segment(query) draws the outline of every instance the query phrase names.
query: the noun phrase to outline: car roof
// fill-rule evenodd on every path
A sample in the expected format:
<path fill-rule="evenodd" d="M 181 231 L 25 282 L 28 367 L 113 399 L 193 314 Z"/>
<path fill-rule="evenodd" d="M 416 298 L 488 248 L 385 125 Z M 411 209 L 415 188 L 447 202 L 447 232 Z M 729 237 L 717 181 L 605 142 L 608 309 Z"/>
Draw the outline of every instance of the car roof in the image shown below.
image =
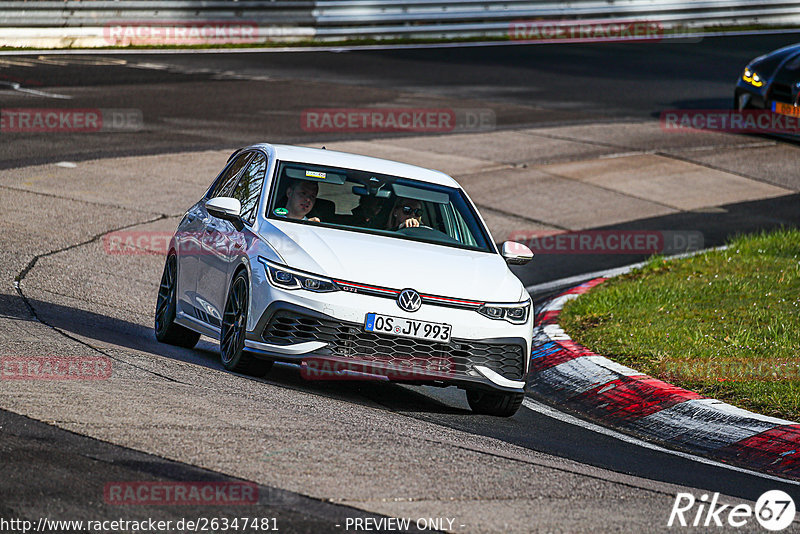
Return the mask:
<path fill-rule="evenodd" d="M 331 150 L 287 145 L 262 143 L 247 147 L 261 149 L 273 155 L 277 160 L 310 163 L 335 167 L 347 168 L 413 179 L 461 189 L 459 184 L 450 176 L 442 172 L 412 165 L 384 159 Z"/>

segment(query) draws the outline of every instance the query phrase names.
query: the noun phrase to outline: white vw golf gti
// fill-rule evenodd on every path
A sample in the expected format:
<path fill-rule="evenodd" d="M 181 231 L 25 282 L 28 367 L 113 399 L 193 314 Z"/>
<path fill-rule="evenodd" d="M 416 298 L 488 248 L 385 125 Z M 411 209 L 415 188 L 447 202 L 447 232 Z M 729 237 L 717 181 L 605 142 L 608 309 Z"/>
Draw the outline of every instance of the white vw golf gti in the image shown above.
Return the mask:
<path fill-rule="evenodd" d="M 154 331 L 159 341 L 193 348 L 202 333 L 220 340 L 222 364 L 231 371 L 263 376 L 275 361 L 299 363 L 302 375 L 310 379 L 375 379 L 463 388 L 474 412 L 503 416 L 514 415 L 523 400 L 533 326 L 532 300 L 507 264 L 525 264 L 533 255 L 525 246 L 508 241 L 498 250 L 473 203 L 454 179 L 440 172 L 390 161 L 320 149 L 260 144 L 237 150 L 201 200 L 187 211 L 170 243 L 157 300 Z"/>

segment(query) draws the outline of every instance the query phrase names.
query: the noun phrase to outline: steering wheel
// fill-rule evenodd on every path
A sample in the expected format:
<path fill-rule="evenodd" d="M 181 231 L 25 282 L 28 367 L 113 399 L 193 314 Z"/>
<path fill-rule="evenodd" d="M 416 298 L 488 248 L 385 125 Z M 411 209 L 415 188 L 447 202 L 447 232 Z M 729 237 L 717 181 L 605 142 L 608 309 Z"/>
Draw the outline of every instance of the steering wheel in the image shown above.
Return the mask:
<path fill-rule="evenodd" d="M 461 244 L 461 242 L 453 238 L 444 232 L 429 226 L 421 226 L 415 227 L 402 228 L 396 231 L 402 235 L 411 237 L 415 237 L 433 242 L 444 243 Z"/>
<path fill-rule="evenodd" d="M 433 232 L 440 233 L 439 231 L 429 226 L 421 225 L 417 227 L 403 227 L 396 230 L 398 232 L 409 235 L 413 235 L 423 233 Z"/>

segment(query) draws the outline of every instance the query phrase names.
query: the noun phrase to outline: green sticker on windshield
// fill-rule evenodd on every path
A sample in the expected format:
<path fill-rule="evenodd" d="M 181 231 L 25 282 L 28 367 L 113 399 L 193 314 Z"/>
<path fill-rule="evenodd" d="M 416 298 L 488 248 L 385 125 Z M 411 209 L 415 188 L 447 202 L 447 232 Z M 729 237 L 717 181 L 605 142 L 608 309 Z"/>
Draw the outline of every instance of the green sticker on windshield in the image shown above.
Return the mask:
<path fill-rule="evenodd" d="M 278 216 L 284 217 L 288 215 L 288 209 L 286 208 L 278 208 L 274 209 L 273 213 Z"/>

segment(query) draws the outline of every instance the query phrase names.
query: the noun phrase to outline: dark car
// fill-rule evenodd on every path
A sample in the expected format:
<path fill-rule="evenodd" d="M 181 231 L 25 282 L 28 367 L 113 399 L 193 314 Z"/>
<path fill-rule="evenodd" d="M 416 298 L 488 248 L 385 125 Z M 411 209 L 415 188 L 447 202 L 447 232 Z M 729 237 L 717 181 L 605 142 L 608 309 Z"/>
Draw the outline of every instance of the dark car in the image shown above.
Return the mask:
<path fill-rule="evenodd" d="M 788 115 L 800 116 L 800 44 L 795 44 L 758 57 L 748 63 L 738 80 L 734 96 L 734 108 L 739 110 L 752 109 L 765 109 Z"/>

